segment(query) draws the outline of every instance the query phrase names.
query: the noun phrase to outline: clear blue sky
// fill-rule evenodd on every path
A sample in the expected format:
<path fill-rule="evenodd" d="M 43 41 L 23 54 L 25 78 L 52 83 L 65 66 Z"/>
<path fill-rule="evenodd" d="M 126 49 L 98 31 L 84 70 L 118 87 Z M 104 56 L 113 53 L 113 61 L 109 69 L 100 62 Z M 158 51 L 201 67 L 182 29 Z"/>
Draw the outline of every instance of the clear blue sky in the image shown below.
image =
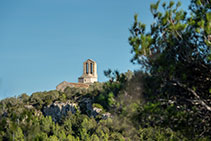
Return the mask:
<path fill-rule="evenodd" d="M 107 80 L 104 76 L 103 71 L 109 68 L 113 69 L 117 69 L 121 72 L 125 72 L 129 69 L 132 70 L 140 68 L 130 63 L 131 56 L 130 47 L 128 43 L 129 29 L 133 22 L 133 17 L 135 13 L 139 14 L 139 19 L 148 25 L 153 22 L 149 8 L 151 3 L 157 0 L 70 0 L 1 0 L 0 3 L 0 99 L 13 96 L 17 96 L 23 93 L 30 95 L 35 92 L 55 89 L 56 85 L 65 80 L 71 82 L 77 82 L 77 78 L 82 75 L 82 62 L 89 58 L 95 60 L 98 65 L 99 82 Z M 187 8 L 189 1 L 182 0 L 183 8 Z"/>

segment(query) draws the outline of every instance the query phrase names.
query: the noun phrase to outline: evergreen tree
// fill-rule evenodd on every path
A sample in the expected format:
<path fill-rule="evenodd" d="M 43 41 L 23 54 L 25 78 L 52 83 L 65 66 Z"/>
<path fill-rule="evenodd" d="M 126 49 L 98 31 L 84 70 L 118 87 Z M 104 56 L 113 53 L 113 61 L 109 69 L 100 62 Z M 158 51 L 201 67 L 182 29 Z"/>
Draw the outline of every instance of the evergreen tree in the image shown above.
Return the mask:
<path fill-rule="evenodd" d="M 139 63 L 148 74 L 144 81 L 146 99 L 156 102 L 163 103 L 168 106 L 173 105 L 177 111 L 181 111 L 183 109 L 192 118 L 187 118 L 184 126 L 194 125 L 193 132 L 197 132 L 201 135 L 208 135 L 211 131 L 210 123 L 211 111 L 210 95 L 211 93 L 211 38 L 210 40 L 211 32 L 211 2 L 206 0 L 192 0 L 188 11 L 184 11 L 179 8 L 181 4 L 180 2 L 175 4 L 173 0 L 168 3 L 164 2 L 161 4 L 165 12 L 160 12 L 158 9 L 160 5 L 160 0 L 158 0 L 155 4 L 151 4 L 151 12 L 155 21 L 151 26 L 151 30 L 147 33 L 145 24 L 138 21 L 138 17 L 136 14 L 134 24 L 130 30 L 131 34 L 129 38 L 130 45 L 132 46 L 132 52 L 134 55 L 131 61 L 134 63 Z M 169 113 L 169 114 L 173 119 L 173 114 Z M 195 118 L 194 121 L 190 119 Z M 196 121 L 199 123 L 194 123 Z"/>

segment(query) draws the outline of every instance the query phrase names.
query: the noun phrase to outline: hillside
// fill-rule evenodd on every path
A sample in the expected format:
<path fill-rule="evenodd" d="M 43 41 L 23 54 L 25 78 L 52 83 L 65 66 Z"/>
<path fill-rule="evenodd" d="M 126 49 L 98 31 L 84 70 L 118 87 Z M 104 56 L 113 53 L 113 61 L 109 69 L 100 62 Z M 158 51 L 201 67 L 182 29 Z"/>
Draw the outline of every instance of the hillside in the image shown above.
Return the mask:
<path fill-rule="evenodd" d="M 154 103 L 147 100 L 143 93 L 143 86 L 142 81 L 147 75 L 142 72 L 135 72 L 135 74 L 129 71 L 124 74 L 114 73 L 109 82 L 101 83 L 95 83 L 87 89 L 79 88 L 66 88 L 64 92 L 55 91 L 41 92 L 34 93 L 30 96 L 23 94 L 16 98 L 14 97 L 5 99 L 0 101 L 0 140 L 82 140 L 86 141 L 111 140 L 144 140 L 148 139 L 159 140 L 185 140 L 192 139 L 198 136 L 200 139 L 209 139 L 210 135 L 207 133 L 205 137 L 199 137 L 201 131 L 197 126 L 205 124 L 193 113 L 189 112 L 184 112 L 185 109 L 180 109 L 172 104 L 167 106 L 165 102 L 161 103 Z M 205 127 L 211 129 L 207 122 Z"/>
<path fill-rule="evenodd" d="M 124 136 L 119 132 L 119 128 L 115 127 L 114 124 L 118 124 L 113 121 L 116 117 L 115 113 L 116 113 L 117 108 L 113 109 L 117 103 L 115 98 L 120 91 L 123 90 L 123 84 L 116 82 L 107 82 L 103 83 L 95 83 L 87 89 L 81 88 L 66 88 L 64 92 L 55 91 L 33 93 L 31 96 L 24 94 L 16 98 L 14 97 L 5 99 L 0 101 L 0 139 L 3 140 L 49 140 L 66 140 L 103 140 L 124 139 Z"/>

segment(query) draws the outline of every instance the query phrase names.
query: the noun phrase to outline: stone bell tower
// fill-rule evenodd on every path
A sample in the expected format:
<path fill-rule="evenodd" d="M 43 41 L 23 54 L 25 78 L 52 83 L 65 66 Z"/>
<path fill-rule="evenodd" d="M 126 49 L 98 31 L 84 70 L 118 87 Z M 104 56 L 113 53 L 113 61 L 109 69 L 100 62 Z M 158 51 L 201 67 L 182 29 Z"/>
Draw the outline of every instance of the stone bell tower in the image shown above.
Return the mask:
<path fill-rule="evenodd" d="M 96 62 L 90 59 L 89 59 L 83 63 L 83 74 L 82 76 L 78 78 L 78 82 L 81 83 L 92 83 L 97 82 L 97 66 Z"/>

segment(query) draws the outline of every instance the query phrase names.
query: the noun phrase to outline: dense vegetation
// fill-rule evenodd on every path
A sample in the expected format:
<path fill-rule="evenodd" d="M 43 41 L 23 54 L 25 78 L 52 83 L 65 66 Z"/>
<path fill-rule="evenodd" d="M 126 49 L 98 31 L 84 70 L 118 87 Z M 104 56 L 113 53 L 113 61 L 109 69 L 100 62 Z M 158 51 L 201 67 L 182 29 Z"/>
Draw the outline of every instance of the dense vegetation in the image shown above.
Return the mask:
<path fill-rule="evenodd" d="M 129 38 L 129 42 L 132 47 L 132 52 L 134 56 L 131 61 L 139 64 L 144 69 L 134 72 L 129 71 L 121 75 L 118 71 L 111 72 L 111 70 L 105 71 L 105 75 L 109 78 L 109 81 L 104 83 L 95 83 L 87 89 L 71 88 L 66 88 L 64 92 L 53 91 L 33 93 L 31 96 L 24 94 L 18 97 L 8 98 L 0 101 L 0 140 L 78 140 L 90 141 L 111 140 L 211 140 L 211 37 L 211 3 L 207 0 L 192 0 L 189 8 L 190 12 L 180 10 L 180 2 L 176 3 L 175 5 L 173 1 L 161 4 L 165 12 L 158 11 L 160 1 L 151 5 L 151 11 L 155 20 L 151 27 L 150 33 L 145 31 L 145 25 L 138 21 L 138 17 L 136 14 L 134 23 L 130 30 L 131 34 Z M 53 117 L 44 115 L 44 109 L 57 101 L 64 103 L 68 102 L 77 104 L 75 112 L 69 111 L 58 120 L 51 119 Z M 101 109 L 99 113 L 94 115 L 92 111 L 94 107 Z M 104 118 L 105 112 L 112 115 Z M 91 103 L 91 111 L 89 107 L 87 100 Z"/>

